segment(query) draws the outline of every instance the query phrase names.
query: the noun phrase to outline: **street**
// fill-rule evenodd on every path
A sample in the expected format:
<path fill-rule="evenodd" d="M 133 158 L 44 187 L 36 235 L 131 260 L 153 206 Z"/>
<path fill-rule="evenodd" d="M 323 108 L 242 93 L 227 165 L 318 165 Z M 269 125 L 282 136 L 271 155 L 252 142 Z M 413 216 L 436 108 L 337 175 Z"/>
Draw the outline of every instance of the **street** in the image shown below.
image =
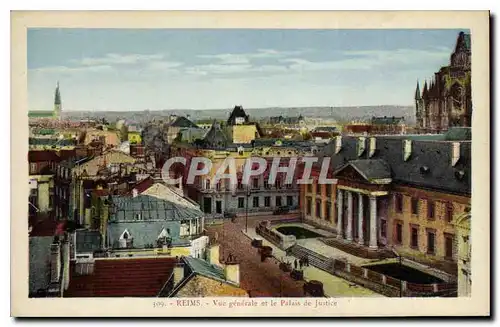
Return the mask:
<path fill-rule="evenodd" d="M 257 249 L 251 246 L 251 240 L 241 232 L 245 229 L 245 217 L 239 217 L 233 222 L 230 220 L 225 220 L 223 224 L 211 226 L 207 226 L 207 235 L 212 239 L 217 234 L 221 246 L 220 250 L 221 262 L 230 254 L 234 255 L 240 263 L 240 284 L 242 288 L 248 291 L 251 297 L 300 297 L 304 296 L 303 289 L 303 282 L 291 279 L 289 274 L 280 270 L 278 262 L 272 258 L 268 258 L 262 263 Z M 282 215 L 278 216 L 248 216 L 248 229 L 254 228 L 260 221 L 268 219 L 270 220 L 277 219 L 295 218 L 298 215 Z"/>

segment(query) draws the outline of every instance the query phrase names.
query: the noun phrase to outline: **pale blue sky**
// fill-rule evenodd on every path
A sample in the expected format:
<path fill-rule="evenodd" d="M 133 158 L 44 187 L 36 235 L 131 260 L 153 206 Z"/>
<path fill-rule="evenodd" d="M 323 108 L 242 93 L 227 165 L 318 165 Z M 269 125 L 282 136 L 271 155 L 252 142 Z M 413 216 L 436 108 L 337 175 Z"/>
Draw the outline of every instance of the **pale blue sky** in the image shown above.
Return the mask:
<path fill-rule="evenodd" d="M 431 77 L 440 67 L 447 64 L 460 30 L 245 30 L 145 29 L 141 30 L 111 29 L 29 29 L 28 34 L 28 89 L 30 110 L 52 109 L 55 82 L 60 81 L 63 110 L 223 109 L 239 104 L 247 108 L 277 106 L 297 107 L 308 106 L 412 105 L 416 81 Z"/>

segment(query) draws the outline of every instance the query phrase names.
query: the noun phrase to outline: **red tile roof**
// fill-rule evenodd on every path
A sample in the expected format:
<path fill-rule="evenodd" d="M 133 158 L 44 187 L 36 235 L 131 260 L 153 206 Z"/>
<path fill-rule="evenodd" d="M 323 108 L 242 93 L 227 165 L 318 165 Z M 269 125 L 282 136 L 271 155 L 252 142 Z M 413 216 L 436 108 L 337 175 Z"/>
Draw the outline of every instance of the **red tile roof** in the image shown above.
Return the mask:
<path fill-rule="evenodd" d="M 149 177 L 147 177 L 147 178 L 134 184 L 131 188 L 128 194 L 131 195 L 133 191 L 133 189 L 136 189 L 137 190 L 139 194 L 145 191 L 151 187 L 154 183 L 155 182 L 153 178 Z"/>
<path fill-rule="evenodd" d="M 38 151 L 34 150 L 36 151 L 29 151 L 28 156 L 28 160 L 30 163 L 35 162 L 57 162 L 61 161 L 61 159 L 59 155 L 54 151 L 44 150 L 43 151 L 39 150 Z"/>
<path fill-rule="evenodd" d="M 38 215 L 29 219 L 29 224 L 32 228 L 31 232 L 29 233 L 30 237 L 41 236 L 55 236 L 56 232 L 59 222 L 55 220 L 52 215 L 46 215 L 38 214 Z"/>
<path fill-rule="evenodd" d="M 75 263 L 72 262 L 70 268 L 70 282 L 68 290 L 64 294 L 65 297 L 156 297 L 171 274 L 175 265 L 179 261 L 175 258 L 170 257 L 166 258 L 115 259 L 105 259 L 95 260 L 94 273 L 90 275 L 79 276 L 75 275 Z"/>

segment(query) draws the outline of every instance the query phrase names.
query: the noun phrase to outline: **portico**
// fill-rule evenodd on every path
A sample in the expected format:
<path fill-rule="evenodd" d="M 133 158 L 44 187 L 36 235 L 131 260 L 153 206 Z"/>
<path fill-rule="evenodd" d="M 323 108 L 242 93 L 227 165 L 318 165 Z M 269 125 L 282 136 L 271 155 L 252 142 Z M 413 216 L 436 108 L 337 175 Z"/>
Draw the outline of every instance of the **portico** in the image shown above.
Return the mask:
<path fill-rule="evenodd" d="M 380 198 L 388 195 L 387 185 L 391 183 L 390 171 L 386 163 L 381 160 L 357 160 L 350 162 L 342 167 L 334 175 L 338 179 L 337 190 L 337 239 L 341 240 L 346 243 L 355 243 L 361 246 L 366 246 L 373 251 L 378 249 L 379 239 L 378 241 L 380 223 L 378 215 L 378 204 Z"/>

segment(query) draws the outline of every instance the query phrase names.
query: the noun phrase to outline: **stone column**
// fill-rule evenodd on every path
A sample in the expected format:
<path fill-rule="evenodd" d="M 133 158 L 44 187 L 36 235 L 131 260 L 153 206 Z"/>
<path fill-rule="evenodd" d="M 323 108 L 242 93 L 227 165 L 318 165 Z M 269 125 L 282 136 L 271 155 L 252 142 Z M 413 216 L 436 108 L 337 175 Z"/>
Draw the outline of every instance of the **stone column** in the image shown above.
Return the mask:
<path fill-rule="evenodd" d="M 370 234 L 369 247 L 372 249 L 376 249 L 378 248 L 377 241 L 377 204 L 376 197 L 374 196 L 370 196 Z"/>
<path fill-rule="evenodd" d="M 363 223 L 363 195 L 362 193 L 358 193 L 358 199 L 359 203 L 358 208 L 358 242 L 360 245 L 364 245 Z"/>
<path fill-rule="evenodd" d="M 352 228 L 353 222 L 353 201 L 352 192 L 348 191 L 347 192 L 347 203 L 348 207 L 347 216 L 347 223 L 346 240 L 350 242 L 353 238 L 353 232 Z"/>
<path fill-rule="evenodd" d="M 342 239 L 342 235 L 343 215 L 343 191 L 339 189 L 337 195 L 337 208 L 338 212 L 337 213 L 337 237 L 338 239 Z"/>

